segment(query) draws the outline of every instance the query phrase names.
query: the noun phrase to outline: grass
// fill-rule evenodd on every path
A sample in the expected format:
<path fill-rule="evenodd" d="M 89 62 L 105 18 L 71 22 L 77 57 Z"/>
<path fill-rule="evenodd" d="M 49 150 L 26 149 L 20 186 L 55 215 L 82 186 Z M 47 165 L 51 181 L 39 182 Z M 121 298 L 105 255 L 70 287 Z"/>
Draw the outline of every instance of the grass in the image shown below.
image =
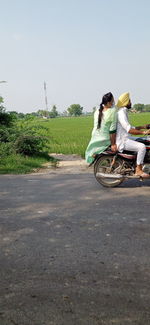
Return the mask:
<path fill-rule="evenodd" d="M 49 153 L 77 154 L 84 158 L 85 151 L 91 136 L 91 132 L 93 127 L 93 116 L 80 116 L 82 117 L 58 118 L 46 120 L 36 118 L 36 119 L 29 121 L 19 121 L 18 124 L 23 127 L 27 125 L 27 127 L 36 130 L 37 134 L 40 135 L 47 136 L 49 139 Z M 29 157 L 24 157 L 20 155 L 12 155 L 0 161 L 0 174 L 12 173 L 13 174 L 27 173 L 37 168 L 41 167 L 43 163 L 47 161 L 52 160 L 47 154 L 43 154 L 39 156 Z M 135 126 L 150 123 L 150 113 L 142 113 L 136 114 L 134 113 L 130 113 L 129 118 L 131 124 Z"/>
<path fill-rule="evenodd" d="M 44 154 L 41 154 L 43 155 L 29 157 L 25 157 L 21 155 L 11 155 L 4 158 L 0 161 L 0 174 L 17 174 L 28 173 L 37 169 L 41 167 L 45 162 L 50 161 L 54 163 L 56 160 L 48 155 Z"/>
<path fill-rule="evenodd" d="M 83 116 L 81 117 L 58 118 L 47 120 L 36 120 L 32 121 L 34 127 L 35 123 L 38 130 L 38 126 L 42 133 L 41 126 L 45 126 L 46 134 L 43 135 L 50 136 L 50 152 L 52 153 L 75 154 L 77 154 L 84 157 L 85 151 L 91 136 L 91 132 L 93 127 L 93 116 Z M 150 123 L 150 113 L 139 113 L 141 114 L 130 113 L 129 118 L 130 122 L 135 126 Z"/>
<path fill-rule="evenodd" d="M 40 119 L 35 119 L 28 122 L 28 127 L 35 129 L 38 134 L 49 138 L 49 152 L 52 153 L 75 154 L 77 154 L 84 157 L 84 152 L 89 140 L 93 124 L 93 116 L 81 116 L 83 117 L 58 118 L 46 120 Z M 23 127 L 24 122 L 21 122 Z"/>
<path fill-rule="evenodd" d="M 147 124 L 150 124 L 150 113 L 130 113 L 129 116 L 130 123 L 135 126 Z"/>
<path fill-rule="evenodd" d="M 84 156 L 85 149 L 88 143 L 90 136 L 93 124 L 93 120 L 92 116 L 82 117 L 58 118 L 46 120 L 37 119 L 30 122 L 31 129 L 36 127 L 37 133 L 49 137 L 50 154 L 51 153 L 76 154 Z"/>

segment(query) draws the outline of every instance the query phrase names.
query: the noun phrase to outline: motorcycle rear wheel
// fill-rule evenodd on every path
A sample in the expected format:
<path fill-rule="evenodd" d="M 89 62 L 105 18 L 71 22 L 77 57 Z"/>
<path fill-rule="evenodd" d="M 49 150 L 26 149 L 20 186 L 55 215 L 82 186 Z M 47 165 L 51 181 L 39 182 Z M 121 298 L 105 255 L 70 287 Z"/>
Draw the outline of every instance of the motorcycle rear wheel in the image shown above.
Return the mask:
<path fill-rule="evenodd" d="M 111 172 L 110 173 L 111 164 L 113 160 L 114 156 L 108 155 L 105 156 L 103 155 L 97 160 L 94 166 L 94 174 L 97 181 L 102 185 L 106 187 L 114 187 L 118 186 L 122 183 L 124 179 L 122 176 L 122 178 L 114 179 L 113 177 L 111 178 L 107 178 L 96 175 L 99 173 L 104 173 L 102 174 L 108 173 L 113 175 L 117 174 L 117 170 L 121 169 L 122 161 L 120 158 L 116 158 L 116 159 Z"/>

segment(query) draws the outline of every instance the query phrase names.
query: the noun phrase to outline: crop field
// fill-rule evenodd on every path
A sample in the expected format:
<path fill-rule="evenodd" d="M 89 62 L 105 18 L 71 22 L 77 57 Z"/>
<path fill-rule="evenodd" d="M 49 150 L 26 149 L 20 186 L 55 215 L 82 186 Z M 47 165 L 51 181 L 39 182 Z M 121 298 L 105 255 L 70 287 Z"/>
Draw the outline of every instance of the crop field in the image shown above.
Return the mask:
<path fill-rule="evenodd" d="M 42 147 L 43 151 L 38 154 L 27 156 L 29 155 L 16 154 L 13 150 L 13 152 L 9 154 L 7 148 L 9 144 L 5 143 L 1 146 L 2 154 L 1 152 L 2 158 L 0 161 L 0 174 L 6 174 L 11 173 L 15 174 L 26 173 L 36 170 L 41 167 L 44 168 L 43 164 L 48 161 L 55 163 L 52 153 L 72 154 L 76 154 L 84 158 L 86 148 L 90 139 L 93 126 L 93 116 L 68 117 L 63 117 L 48 119 L 48 120 L 36 118 L 30 119 L 18 120 L 16 123 L 16 130 L 20 130 L 24 134 L 28 135 L 32 133 L 36 136 L 41 136 L 45 138 L 44 144 Z M 142 113 L 136 114 L 130 113 L 130 118 L 131 124 L 135 125 L 142 125 L 150 123 L 150 113 Z M 14 143 L 12 141 L 12 148 L 14 151 L 13 147 Z"/>
<path fill-rule="evenodd" d="M 36 128 L 38 133 L 45 136 L 48 136 L 50 140 L 50 153 L 76 154 L 80 155 L 80 156 L 84 157 L 86 147 L 90 139 L 91 133 L 93 126 L 93 116 L 82 116 L 80 117 L 71 117 L 63 118 L 63 117 L 45 120 L 43 119 L 36 119 L 32 121 L 26 122 L 31 128 Z M 150 123 L 150 113 L 130 113 L 129 117 L 131 124 L 135 126 Z"/>

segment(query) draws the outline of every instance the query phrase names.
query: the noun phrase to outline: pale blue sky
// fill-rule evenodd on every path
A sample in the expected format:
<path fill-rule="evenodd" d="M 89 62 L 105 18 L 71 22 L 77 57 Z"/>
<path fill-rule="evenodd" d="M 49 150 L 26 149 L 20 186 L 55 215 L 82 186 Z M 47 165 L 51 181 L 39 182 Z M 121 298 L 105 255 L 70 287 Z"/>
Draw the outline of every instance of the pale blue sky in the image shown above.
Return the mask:
<path fill-rule="evenodd" d="M 133 103 L 141 102 L 146 104 L 150 102 L 150 0 L 144 0 L 25 0 L 0 0 L 1 15 L 0 24 L 1 53 L 0 58 L 0 80 L 6 80 L 8 84 L 0 84 L 0 95 L 4 96 L 6 110 L 16 110 L 20 112 L 30 112 L 45 108 L 43 84 L 45 79 L 47 86 L 47 93 L 49 110 L 54 103 L 60 112 L 65 110 L 70 104 L 77 103 L 81 104 L 85 111 L 89 111 L 100 102 L 102 95 L 108 91 L 112 91 L 116 99 L 121 92 L 130 91 Z"/>

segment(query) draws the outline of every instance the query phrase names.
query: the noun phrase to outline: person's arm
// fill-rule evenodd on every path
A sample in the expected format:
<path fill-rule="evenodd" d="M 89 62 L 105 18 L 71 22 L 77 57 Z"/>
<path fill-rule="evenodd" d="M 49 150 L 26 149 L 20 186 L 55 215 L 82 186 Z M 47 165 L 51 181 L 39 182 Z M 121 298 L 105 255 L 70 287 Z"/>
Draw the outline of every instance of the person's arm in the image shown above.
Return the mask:
<path fill-rule="evenodd" d="M 141 129 L 134 128 L 136 129 L 134 129 L 132 128 L 127 132 L 133 135 L 141 135 L 141 134 L 145 135 L 149 135 L 150 134 L 150 130 L 142 131 L 141 130 Z"/>
<path fill-rule="evenodd" d="M 111 148 L 112 151 L 115 152 L 117 151 L 116 138 L 116 133 L 117 132 L 113 133 L 110 134 Z"/>
<path fill-rule="evenodd" d="M 117 150 L 116 140 L 116 136 L 117 120 L 117 112 L 115 108 L 112 113 L 112 120 L 109 132 L 110 133 L 111 149 L 114 152 L 118 151 Z"/>
<path fill-rule="evenodd" d="M 138 130 L 145 129 L 150 129 L 150 124 L 147 124 L 142 126 L 138 126 L 134 127 Z"/>
<path fill-rule="evenodd" d="M 140 129 L 144 127 L 146 129 L 147 129 L 146 125 L 139 127 L 135 127 L 131 126 L 125 113 L 124 110 L 120 110 L 118 113 L 118 120 L 119 122 L 122 126 L 129 134 L 136 135 L 142 135 L 140 134 L 146 135 L 150 134 L 149 130 L 145 131 L 144 130 L 140 131 L 142 130 Z"/>

